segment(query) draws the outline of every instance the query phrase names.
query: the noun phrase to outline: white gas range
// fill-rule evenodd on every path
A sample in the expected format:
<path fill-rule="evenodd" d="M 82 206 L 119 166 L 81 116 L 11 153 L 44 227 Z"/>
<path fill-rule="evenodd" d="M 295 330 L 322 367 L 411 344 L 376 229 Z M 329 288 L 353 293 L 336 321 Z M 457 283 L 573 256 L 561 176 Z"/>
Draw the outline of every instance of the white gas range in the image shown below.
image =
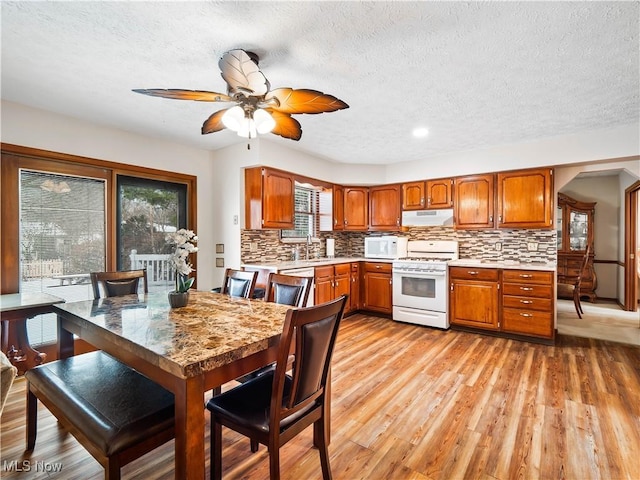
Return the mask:
<path fill-rule="evenodd" d="M 444 329 L 449 329 L 449 322 L 447 310 L 448 302 L 448 261 L 458 260 L 458 241 L 426 241 L 416 240 L 408 242 L 407 251 L 407 257 L 395 260 L 392 265 L 393 285 L 393 319 L 397 321 L 412 323 Z"/>

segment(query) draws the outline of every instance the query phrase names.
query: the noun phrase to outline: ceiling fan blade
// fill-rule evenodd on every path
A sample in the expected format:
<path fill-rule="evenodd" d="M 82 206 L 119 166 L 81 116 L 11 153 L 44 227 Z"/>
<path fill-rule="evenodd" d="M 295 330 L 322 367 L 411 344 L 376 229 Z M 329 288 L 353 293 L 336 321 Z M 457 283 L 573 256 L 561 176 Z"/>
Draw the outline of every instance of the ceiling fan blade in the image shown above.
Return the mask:
<path fill-rule="evenodd" d="M 134 92 L 151 96 L 174 99 L 187 100 L 210 102 L 233 102 L 232 98 L 225 94 L 215 92 L 195 90 L 171 89 L 133 89 Z"/>
<path fill-rule="evenodd" d="M 276 123 L 276 125 L 271 132 L 282 137 L 297 141 L 301 138 L 302 130 L 300 123 L 288 114 L 275 111 L 271 109 L 266 109 L 272 116 Z"/>
<path fill-rule="evenodd" d="M 230 109 L 224 109 L 214 113 L 203 123 L 201 131 L 202 135 L 220 131 L 226 128 L 222 121 L 222 117 L 226 111 Z"/>
<path fill-rule="evenodd" d="M 279 88 L 270 92 L 265 99 L 267 101 L 272 98 L 277 98 L 279 105 L 270 105 L 270 108 L 279 112 L 290 114 L 298 114 L 302 113 L 311 114 L 316 114 L 337 111 L 337 110 L 349 108 L 349 105 L 335 97 L 315 90 L 305 89 Z"/>
<path fill-rule="evenodd" d="M 270 88 L 269 82 L 259 68 L 257 62 L 252 59 L 247 52 L 241 49 L 237 49 L 226 52 L 220 59 L 218 63 L 223 78 L 228 85 L 228 92 L 231 96 L 235 93 L 243 93 L 247 96 L 249 95 L 262 96 L 266 94 Z"/>

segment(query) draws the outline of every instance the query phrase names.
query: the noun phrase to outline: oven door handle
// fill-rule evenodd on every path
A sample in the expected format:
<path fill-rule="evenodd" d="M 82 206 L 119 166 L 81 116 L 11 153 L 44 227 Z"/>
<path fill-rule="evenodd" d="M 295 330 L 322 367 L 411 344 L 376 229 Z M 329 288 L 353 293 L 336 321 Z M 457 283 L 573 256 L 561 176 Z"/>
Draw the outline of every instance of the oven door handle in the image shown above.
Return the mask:
<path fill-rule="evenodd" d="M 440 272 L 433 272 L 415 271 L 411 272 L 407 271 L 393 271 L 397 275 L 407 277 L 413 276 L 414 277 L 426 278 L 439 277 L 444 277 L 448 274 L 444 271 Z"/>

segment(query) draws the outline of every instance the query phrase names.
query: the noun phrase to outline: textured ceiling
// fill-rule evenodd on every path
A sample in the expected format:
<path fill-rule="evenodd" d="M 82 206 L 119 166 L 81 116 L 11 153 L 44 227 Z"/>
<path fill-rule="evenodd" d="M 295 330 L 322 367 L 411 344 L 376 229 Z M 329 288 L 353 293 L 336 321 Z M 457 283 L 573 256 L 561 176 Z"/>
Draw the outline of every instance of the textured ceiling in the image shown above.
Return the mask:
<path fill-rule="evenodd" d="M 423 159 L 435 155 L 636 123 L 639 116 L 639 2 L 121 2 L 1 2 L 2 42 L 2 99 L 150 136 L 212 150 L 243 141 L 230 131 L 200 135 L 201 125 L 212 112 L 230 105 L 154 98 L 132 93 L 132 88 L 176 88 L 227 91 L 216 64 L 223 53 L 236 47 L 254 51 L 260 55 L 260 66 L 273 87 L 312 88 L 334 95 L 351 105 L 349 109 L 320 115 L 296 115 L 304 131 L 299 143 L 268 134 L 268 140 L 344 163 L 385 164 Z M 411 132 L 415 126 L 426 126 L 431 133 L 424 139 L 412 139 Z"/>

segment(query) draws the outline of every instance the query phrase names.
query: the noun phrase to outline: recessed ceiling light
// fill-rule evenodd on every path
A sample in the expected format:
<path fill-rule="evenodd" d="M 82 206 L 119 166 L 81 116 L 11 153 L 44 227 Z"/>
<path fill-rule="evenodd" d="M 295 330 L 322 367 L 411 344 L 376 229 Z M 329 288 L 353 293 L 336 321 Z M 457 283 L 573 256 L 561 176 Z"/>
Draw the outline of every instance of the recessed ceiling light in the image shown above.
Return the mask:
<path fill-rule="evenodd" d="M 414 137 L 419 138 L 423 138 L 427 136 L 429 132 L 427 128 L 423 127 L 418 127 L 414 129 L 412 133 Z"/>

